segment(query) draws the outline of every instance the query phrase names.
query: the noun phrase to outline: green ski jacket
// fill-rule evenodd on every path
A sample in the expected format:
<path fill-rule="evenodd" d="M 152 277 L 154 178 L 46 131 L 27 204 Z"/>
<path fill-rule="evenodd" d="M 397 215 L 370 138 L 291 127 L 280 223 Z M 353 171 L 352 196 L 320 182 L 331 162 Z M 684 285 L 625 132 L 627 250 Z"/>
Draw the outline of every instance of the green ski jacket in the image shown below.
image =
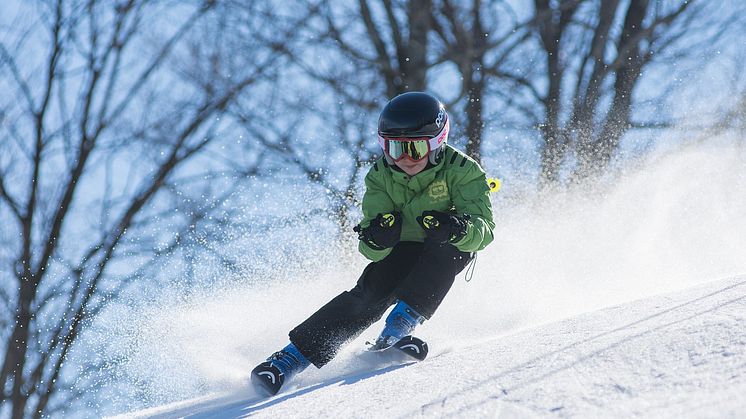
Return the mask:
<path fill-rule="evenodd" d="M 367 174 L 365 180 L 366 190 L 362 202 L 363 219 L 360 223 L 361 227 L 368 227 L 371 221 L 380 213 L 401 212 L 403 221 L 400 240 L 423 242 L 426 234 L 415 219 L 424 211 L 434 210 L 470 216 L 466 235 L 453 246 L 464 252 L 473 252 L 484 249 L 493 239 L 494 224 L 488 186 L 485 173 L 478 163 L 463 153 L 446 144 L 443 157 L 437 165 L 428 168 L 414 176 L 410 176 L 403 172 L 392 169 L 383 156 L 379 158 Z M 375 250 L 360 240 L 359 249 L 364 256 L 373 261 L 381 260 L 390 253 L 391 249 Z"/>

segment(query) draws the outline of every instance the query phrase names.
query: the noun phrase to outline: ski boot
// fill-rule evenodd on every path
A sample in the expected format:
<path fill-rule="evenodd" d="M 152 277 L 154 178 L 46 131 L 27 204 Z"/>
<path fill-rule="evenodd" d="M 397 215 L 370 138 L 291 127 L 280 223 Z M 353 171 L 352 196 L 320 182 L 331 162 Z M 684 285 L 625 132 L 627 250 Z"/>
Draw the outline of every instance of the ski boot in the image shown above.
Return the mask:
<path fill-rule="evenodd" d="M 253 369 L 251 373 L 251 379 L 252 383 L 257 390 L 265 395 L 270 396 L 277 394 L 284 382 L 306 369 L 310 365 L 310 361 L 305 358 L 294 344 L 290 343 L 283 349 L 273 354 L 266 360 Z"/>
<path fill-rule="evenodd" d="M 382 351 L 394 346 L 404 338 L 409 337 L 417 325 L 423 323 L 425 318 L 418 313 L 403 301 L 399 300 L 395 307 L 389 314 L 386 319 L 384 329 L 376 340 L 369 349 L 371 351 Z"/>

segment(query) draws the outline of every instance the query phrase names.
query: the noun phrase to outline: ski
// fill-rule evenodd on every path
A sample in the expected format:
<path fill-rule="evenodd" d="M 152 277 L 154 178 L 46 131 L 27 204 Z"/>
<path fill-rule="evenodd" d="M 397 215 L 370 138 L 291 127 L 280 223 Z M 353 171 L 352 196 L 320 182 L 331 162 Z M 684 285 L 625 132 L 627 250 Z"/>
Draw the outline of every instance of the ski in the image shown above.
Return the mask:
<path fill-rule="evenodd" d="M 251 382 L 256 391 L 263 396 L 272 396 L 277 394 L 284 382 L 285 378 L 281 370 L 271 362 L 267 361 L 262 363 L 252 370 L 251 375 Z"/>
<path fill-rule="evenodd" d="M 401 339 L 391 345 L 378 345 L 367 342 L 369 346 L 368 351 L 373 352 L 385 352 L 392 348 L 394 348 L 406 355 L 419 361 L 424 360 L 427 356 L 429 348 L 426 342 L 419 338 L 409 335 Z"/>
<path fill-rule="evenodd" d="M 427 356 L 428 352 L 428 347 L 427 343 L 420 339 L 416 337 L 412 336 L 406 336 L 397 342 L 394 347 L 409 356 L 420 361 L 424 360 Z"/>

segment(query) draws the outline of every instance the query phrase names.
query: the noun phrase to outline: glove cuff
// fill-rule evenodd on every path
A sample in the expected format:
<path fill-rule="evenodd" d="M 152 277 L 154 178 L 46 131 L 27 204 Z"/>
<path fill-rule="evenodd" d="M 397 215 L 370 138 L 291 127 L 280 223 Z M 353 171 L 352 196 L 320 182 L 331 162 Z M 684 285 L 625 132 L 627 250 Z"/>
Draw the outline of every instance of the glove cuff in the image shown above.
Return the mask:
<path fill-rule="evenodd" d="M 362 235 L 358 238 L 369 247 L 374 250 L 378 250 L 378 251 L 386 249 L 385 247 L 379 245 L 373 241 L 373 239 L 367 235 Z"/>
<path fill-rule="evenodd" d="M 362 228 L 359 224 L 353 227 L 353 231 L 358 233 L 358 239 L 364 243 L 369 247 L 374 250 L 380 251 L 385 249 L 384 247 L 379 245 L 372 239 L 369 228 Z"/>

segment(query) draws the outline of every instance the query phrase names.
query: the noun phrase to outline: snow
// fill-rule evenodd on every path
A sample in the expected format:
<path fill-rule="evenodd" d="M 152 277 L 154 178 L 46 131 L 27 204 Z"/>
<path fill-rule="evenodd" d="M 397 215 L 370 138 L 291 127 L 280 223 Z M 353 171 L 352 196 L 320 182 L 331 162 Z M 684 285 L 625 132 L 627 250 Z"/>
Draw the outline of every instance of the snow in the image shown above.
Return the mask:
<path fill-rule="evenodd" d="M 320 263 L 298 275 L 258 286 L 250 281 L 145 309 L 134 308 L 135 316 L 123 315 L 111 345 L 128 349 L 117 373 L 136 385 L 135 399 L 110 397 L 113 412 L 131 411 L 142 406 L 158 406 L 122 415 L 126 417 L 194 418 L 276 417 L 634 417 L 746 417 L 746 259 L 743 251 L 746 247 L 746 154 L 742 145 L 707 143 L 653 156 L 599 193 L 560 192 L 533 202 L 495 200 L 496 241 L 479 254 L 473 281 L 465 284 L 462 273 L 434 317 L 417 329 L 417 334 L 429 342 L 431 356 L 420 364 L 390 365 L 361 357 L 365 340 L 373 339 L 381 329 L 379 322 L 350 344 L 325 368 L 305 370 L 273 398 L 259 399 L 247 383 L 250 369 L 287 342 L 287 332 L 339 292 L 351 288 L 366 263 L 360 256 L 348 261 L 320 252 L 313 256 Z M 509 197 L 510 183 L 499 193 Z"/>
<path fill-rule="evenodd" d="M 586 313 L 502 336 L 497 335 L 476 344 L 443 348 L 431 342 L 431 356 L 423 362 L 398 365 L 355 365 L 355 351 L 346 353 L 330 365 L 336 375 L 331 376 L 322 370 L 307 371 L 304 378 L 272 398 L 259 398 L 248 386 L 226 393 L 134 413 L 121 417 L 190 418 L 284 417 L 519 417 L 745 417 L 746 410 L 746 277 L 736 277 Z"/>

